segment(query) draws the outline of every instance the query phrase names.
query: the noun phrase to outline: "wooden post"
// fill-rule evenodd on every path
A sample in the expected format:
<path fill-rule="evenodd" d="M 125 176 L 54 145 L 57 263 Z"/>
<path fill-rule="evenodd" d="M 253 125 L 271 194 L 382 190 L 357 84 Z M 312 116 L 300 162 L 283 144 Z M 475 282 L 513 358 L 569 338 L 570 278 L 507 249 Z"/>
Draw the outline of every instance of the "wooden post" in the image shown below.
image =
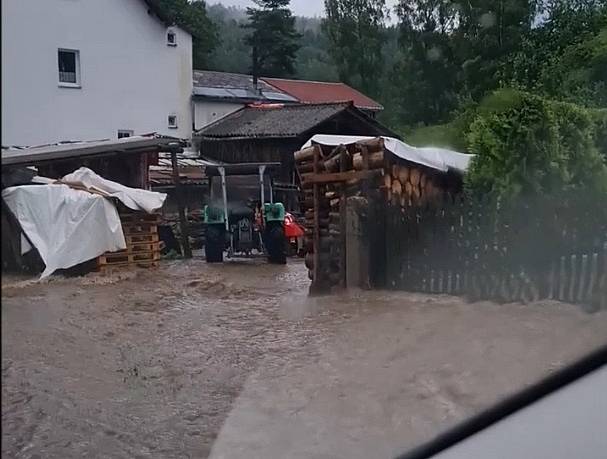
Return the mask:
<path fill-rule="evenodd" d="M 346 267 L 347 259 L 346 248 L 347 250 L 346 235 L 347 230 L 346 223 L 346 208 L 347 204 L 346 193 L 346 183 L 342 182 L 340 186 L 340 250 L 341 248 L 340 257 L 340 284 L 342 288 L 346 288 L 347 284 L 347 269 Z M 340 172 L 346 172 L 346 166 L 347 150 L 345 146 L 341 145 L 340 148 L 340 157 L 339 162 Z"/>
<path fill-rule="evenodd" d="M 319 288 L 319 267 L 320 233 L 320 226 L 319 222 L 320 212 L 320 192 L 318 183 L 313 183 L 313 207 L 314 211 L 313 228 L 313 250 L 314 248 L 313 257 L 314 262 L 313 271 L 313 280 L 314 288 L 318 290 Z M 314 145 L 313 160 L 313 169 L 315 177 L 319 172 L 319 151 L 320 147 Z"/>
<path fill-rule="evenodd" d="M 362 259 L 362 274 L 361 285 L 366 289 L 371 289 L 371 269 L 370 264 L 373 257 L 371 257 L 371 250 L 376 249 L 370 247 L 369 238 L 371 238 L 371 231 L 376 231 L 370 227 L 376 223 L 371 221 L 368 216 L 371 215 L 371 206 L 369 190 L 369 181 L 366 177 L 362 182 L 362 195 L 365 199 L 366 203 L 366 207 L 367 221 L 366 220 L 367 230 L 365 236 L 367 239 L 364 245 L 365 249 L 364 256 Z M 363 165 L 363 173 L 369 173 L 369 148 L 365 145 L 361 145 L 361 150 Z"/>
<path fill-rule="evenodd" d="M 185 258 L 192 258 L 191 248 L 189 242 L 189 234 L 187 221 L 182 197 L 179 173 L 178 169 L 177 154 L 176 152 L 171 152 L 172 171 L 178 207 L 179 215 L 182 244 Z"/>

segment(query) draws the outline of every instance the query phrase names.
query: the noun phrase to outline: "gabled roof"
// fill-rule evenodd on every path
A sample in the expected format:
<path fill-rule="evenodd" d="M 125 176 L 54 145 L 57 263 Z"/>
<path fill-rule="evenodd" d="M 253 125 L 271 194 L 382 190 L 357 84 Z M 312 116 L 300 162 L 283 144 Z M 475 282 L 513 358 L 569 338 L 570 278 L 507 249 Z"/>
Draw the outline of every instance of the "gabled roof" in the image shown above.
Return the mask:
<path fill-rule="evenodd" d="M 193 95 L 213 99 L 232 99 L 248 101 L 266 101 L 297 102 L 297 99 L 281 91 L 259 79 L 256 90 L 253 84 L 253 79 L 252 75 L 201 70 L 193 70 Z"/>
<path fill-rule="evenodd" d="M 262 78 L 265 82 L 294 97 L 303 103 L 331 103 L 352 101 L 357 108 L 378 111 L 383 110 L 383 106 L 377 102 L 351 87 L 343 83 L 324 82 L 273 78 Z"/>
<path fill-rule="evenodd" d="M 320 124 L 329 120 L 345 112 L 369 126 L 368 134 L 395 135 L 388 129 L 353 106 L 351 102 L 346 103 L 312 104 L 280 104 L 252 105 L 244 107 L 205 127 L 196 132 L 196 136 L 205 140 L 263 138 L 294 138 L 305 134 Z"/>

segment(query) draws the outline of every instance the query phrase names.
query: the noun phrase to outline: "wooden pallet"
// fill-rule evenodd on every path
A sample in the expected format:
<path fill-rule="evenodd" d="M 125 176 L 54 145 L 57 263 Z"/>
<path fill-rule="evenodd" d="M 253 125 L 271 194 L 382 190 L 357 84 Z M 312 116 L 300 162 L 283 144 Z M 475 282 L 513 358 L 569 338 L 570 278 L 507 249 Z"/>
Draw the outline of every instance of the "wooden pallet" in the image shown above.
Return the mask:
<path fill-rule="evenodd" d="M 142 242 L 135 242 L 127 243 L 127 248 L 119 251 L 105 253 L 108 254 L 133 254 L 154 252 L 158 252 L 162 249 L 164 245 L 162 241 L 156 241 L 152 242 L 144 241 Z"/>
<path fill-rule="evenodd" d="M 124 234 L 129 235 L 147 233 L 157 233 L 157 225 L 154 223 L 140 222 L 138 223 L 125 223 L 122 225 Z"/>
<path fill-rule="evenodd" d="M 158 223 L 162 220 L 160 214 L 135 213 L 125 213 L 119 215 L 120 219 L 123 224 L 136 223 L 142 222 L 151 223 Z"/>
<path fill-rule="evenodd" d="M 158 233 L 141 233 L 137 234 L 128 234 L 130 235 L 125 234 L 125 238 L 127 245 L 130 245 L 140 243 L 153 243 L 159 241 L 159 237 Z"/>
<path fill-rule="evenodd" d="M 120 217 L 127 247 L 126 249 L 114 252 L 107 252 L 97 258 L 97 265 L 99 270 L 106 272 L 114 268 L 120 268 L 132 266 L 151 267 L 157 267 L 160 259 L 161 242 L 157 231 L 161 218 L 159 214 L 150 214 L 139 212 L 129 212 L 125 211 L 120 213 Z"/>
<path fill-rule="evenodd" d="M 103 266 L 104 265 L 122 263 L 132 263 L 152 261 L 158 261 L 160 258 L 160 251 L 140 252 L 132 253 L 121 251 L 119 252 L 107 252 L 99 257 L 98 264 Z"/>

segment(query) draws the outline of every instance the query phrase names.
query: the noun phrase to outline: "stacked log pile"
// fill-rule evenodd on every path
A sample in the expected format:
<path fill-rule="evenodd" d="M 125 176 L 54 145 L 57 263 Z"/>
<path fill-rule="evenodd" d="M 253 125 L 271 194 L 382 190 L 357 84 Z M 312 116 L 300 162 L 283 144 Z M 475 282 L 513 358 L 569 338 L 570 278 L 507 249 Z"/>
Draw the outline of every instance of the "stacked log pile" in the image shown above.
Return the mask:
<path fill-rule="evenodd" d="M 368 183 L 372 186 L 380 186 L 383 173 L 383 140 L 377 139 L 373 145 L 355 144 L 346 146 L 324 147 L 317 145 L 307 148 L 295 153 L 296 166 L 300 176 L 303 192 L 301 205 L 305 212 L 305 244 L 308 253 L 305 260 L 313 290 L 323 291 L 336 286 L 345 287 L 345 222 L 346 198 L 353 196 L 361 196 L 364 191 L 364 183 Z M 362 149 L 373 152 L 372 163 L 365 166 L 363 162 Z"/>
<path fill-rule="evenodd" d="M 441 200 L 444 194 L 444 185 L 440 173 L 424 166 L 404 160 L 385 149 L 383 138 L 377 138 L 334 147 L 315 145 L 296 152 L 294 156 L 303 191 L 300 204 L 305 213 L 305 244 L 308 253 L 305 260 L 312 283 L 311 291 L 325 291 L 335 287 L 345 287 L 346 204 L 349 197 L 358 196 L 364 200 L 369 200 L 369 190 L 381 190 L 380 195 L 393 206 L 401 206 L 404 212 L 409 207 L 423 205 Z"/>

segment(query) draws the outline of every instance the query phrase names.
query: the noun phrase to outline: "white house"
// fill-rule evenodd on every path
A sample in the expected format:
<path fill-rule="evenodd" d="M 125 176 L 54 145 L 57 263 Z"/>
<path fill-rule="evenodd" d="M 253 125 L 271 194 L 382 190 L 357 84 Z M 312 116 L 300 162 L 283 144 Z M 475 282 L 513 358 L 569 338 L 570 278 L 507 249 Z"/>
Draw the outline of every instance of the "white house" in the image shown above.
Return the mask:
<path fill-rule="evenodd" d="M 189 33 L 170 24 L 166 16 L 153 0 L 2 0 L 2 145 L 36 145 L 67 140 L 84 140 L 110 138 L 153 132 L 183 138 L 192 137 L 192 39 Z"/>

